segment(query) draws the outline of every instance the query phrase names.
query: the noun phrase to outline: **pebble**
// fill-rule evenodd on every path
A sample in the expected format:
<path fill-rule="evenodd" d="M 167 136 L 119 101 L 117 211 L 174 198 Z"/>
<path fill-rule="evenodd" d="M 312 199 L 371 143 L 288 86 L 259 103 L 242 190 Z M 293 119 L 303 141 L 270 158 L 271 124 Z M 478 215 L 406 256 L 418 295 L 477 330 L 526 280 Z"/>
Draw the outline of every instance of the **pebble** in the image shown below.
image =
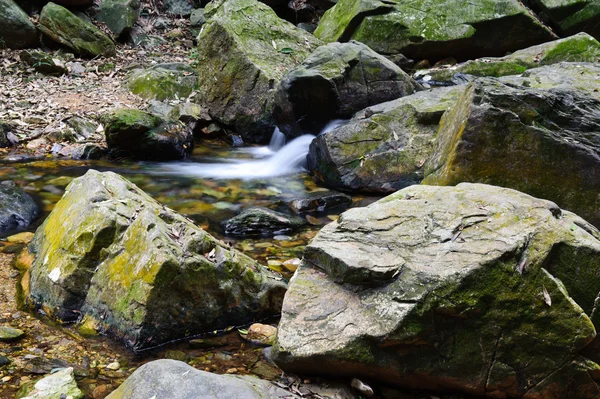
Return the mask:
<path fill-rule="evenodd" d="M 116 362 L 109 363 L 106 367 L 107 369 L 112 370 L 117 370 L 121 367 L 120 366 L 119 362 L 115 361 Z"/>
<path fill-rule="evenodd" d="M 9 326 L 0 326 L 0 341 L 8 341 L 20 338 L 25 334 L 23 331 Z"/>
<path fill-rule="evenodd" d="M 351 387 L 355 389 L 363 395 L 367 397 L 372 397 L 374 396 L 374 392 L 372 388 L 370 386 L 355 378 L 354 378 L 351 383 Z"/>

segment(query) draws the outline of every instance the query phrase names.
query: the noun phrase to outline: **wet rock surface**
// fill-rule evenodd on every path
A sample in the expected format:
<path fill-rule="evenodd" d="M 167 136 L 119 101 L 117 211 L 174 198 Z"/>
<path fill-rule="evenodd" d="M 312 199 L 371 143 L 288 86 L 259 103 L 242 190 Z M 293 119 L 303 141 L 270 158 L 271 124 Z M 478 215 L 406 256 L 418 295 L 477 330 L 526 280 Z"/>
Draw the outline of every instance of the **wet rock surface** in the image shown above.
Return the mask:
<path fill-rule="evenodd" d="M 288 202 L 288 204 L 293 211 L 297 213 L 314 212 L 323 212 L 332 209 L 346 209 L 352 202 L 352 197 L 345 194 L 333 191 L 325 191 L 323 192 L 317 192 L 311 193 L 302 198 L 294 199 Z"/>
<path fill-rule="evenodd" d="M 75 321 L 85 318 L 87 323 L 125 343 L 129 348 L 138 351 L 191 335 L 221 329 L 277 314 L 285 287 L 278 277 L 244 255 L 229 248 L 183 217 L 157 203 L 132 184 L 115 174 L 89 171 L 86 175 L 73 181 L 68 187 L 65 195 L 36 233 L 29 250 L 36 256 L 26 278 L 29 286 L 26 293 L 29 304 L 62 321 Z M 185 304 L 203 302 L 203 307 L 190 307 Z M 71 223 L 65 224 L 64 220 L 70 217 Z"/>
<path fill-rule="evenodd" d="M 274 353 L 274 361 L 286 371 L 350 376 L 418 389 L 432 389 L 498 397 L 505 395 L 530 398 L 547 396 L 593 398 L 600 392 L 594 376 L 599 365 L 578 355 L 595 337 L 595 299 L 598 293 L 597 267 L 600 251 L 599 232 L 586 221 L 548 201 L 537 199 L 513 190 L 478 184 L 460 184 L 454 187 L 410 186 L 365 208 L 346 211 L 337 221 L 323 228 L 304 253 L 304 262 L 295 274 L 285 298 Z M 581 380 L 579 386 L 565 385 L 564 380 Z"/>
<path fill-rule="evenodd" d="M 5 233 L 12 230 L 21 229 L 25 228 L 31 224 L 39 214 L 39 208 L 31 196 L 25 192 L 12 181 L 4 181 L 0 183 L 0 233 Z"/>
<path fill-rule="evenodd" d="M 304 220 L 294 216 L 290 216 L 277 211 L 262 207 L 252 207 L 244 211 L 240 214 L 224 222 L 223 227 L 225 234 L 236 236 L 273 236 L 290 232 L 305 224 Z"/>

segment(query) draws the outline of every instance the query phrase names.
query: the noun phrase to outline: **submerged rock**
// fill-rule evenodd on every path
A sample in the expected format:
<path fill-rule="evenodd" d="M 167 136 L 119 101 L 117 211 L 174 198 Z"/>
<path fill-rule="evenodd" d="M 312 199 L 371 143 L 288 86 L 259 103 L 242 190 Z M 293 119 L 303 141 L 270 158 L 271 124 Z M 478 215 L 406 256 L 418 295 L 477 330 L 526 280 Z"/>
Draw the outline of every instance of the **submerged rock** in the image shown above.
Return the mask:
<path fill-rule="evenodd" d="M 197 82 L 197 77 L 195 71 L 188 64 L 178 63 L 172 64 L 159 64 L 147 69 L 138 69 L 133 71 L 128 77 L 128 87 L 131 92 L 147 99 L 154 99 L 159 101 L 172 100 L 178 100 L 187 98 L 193 91 Z"/>
<path fill-rule="evenodd" d="M 50 2 L 44 6 L 40 14 L 38 25 L 39 30 L 44 34 L 53 40 L 69 48 L 81 56 L 94 57 L 101 55 L 108 57 L 115 55 L 115 45 L 110 38 L 92 24 L 86 22 L 75 15 L 65 8 L 54 3 Z"/>
<path fill-rule="evenodd" d="M 275 362 L 285 371 L 362 378 L 408 388 L 470 394 L 491 397 L 563 397 L 594 398 L 598 396 L 598 365 L 578 355 L 595 337 L 595 302 L 600 286 L 600 232 L 584 220 L 552 203 L 509 189 L 479 184 L 463 184 L 454 187 L 410 186 L 367 207 L 351 209 L 322 229 L 305 250 L 304 261 L 292 280 L 285 299 L 273 354 Z"/>
<path fill-rule="evenodd" d="M 33 391 L 22 399 L 48 399 L 63 398 L 80 399 L 84 398 L 84 394 L 77 386 L 73 372 L 73 368 L 65 368 L 47 376 L 35 383 Z"/>
<path fill-rule="evenodd" d="M 274 115 L 278 126 L 287 137 L 296 137 L 306 133 L 317 134 L 333 119 L 348 119 L 356 112 L 368 106 L 377 104 L 411 94 L 420 86 L 397 66 L 386 58 L 378 54 L 362 43 L 352 41 L 348 43 L 332 43 L 318 48 L 301 64 L 286 75 L 278 89 Z"/>
<path fill-rule="evenodd" d="M 140 11 L 140 0 L 101 0 L 99 8 L 100 8 L 97 19 L 105 23 L 107 27 L 111 30 L 116 38 L 121 38 L 129 34 L 136 22 Z"/>
<path fill-rule="evenodd" d="M 131 155 L 138 159 L 155 160 L 173 160 L 185 158 L 193 150 L 193 133 L 179 123 L 166 123 L 157 116 L 135 109 L 116 109 L 102 118 L 105 125 L 106 140 L 109 150 Z"/>
<path fill-rule="evenodd" d="M 293 211 L 297 213 L 312 212 L 322 212 L 334 208 L 347 208 L 352 202 L 352 197 L 348 196 L 348 195 L 333 191 L 321 191 L 319 192 L 309 193 L 302 197 L 289 201 L 288 204 Z"/>
<path fill-rule="evenodd" d="M 64 321 L 95 320 L 99 330 L 123 342 L 135 352 L 191 335 L 246 323 L 278 313 L 285 287 L 275 275 L 246 256 L 228 247 L 185 218 L 155 201 L 130 182 L 111 172 L 101 173 L 90 169 L 84 176 L 73 181 L 44 223 L 37 231 L 29 250 L 36 256 L 30 270 L 30 292 L 26 293 L 30 305 L 43 308 L 49 315 Z"/>
<path fill-rule="evenodd" d="M 551 31 L 539 22 L 519 0 L 482 0 L 466 4 L 461 0 L 422 0 L 417 3 L 409 1 L 349 0 L 339 0 L 336 5 L 325 13 L 314 35 L 326 42 L 356 40 L 365 44 L 380 54 L 402 54 L 411 58 L 441 59 L 447 57 L 454 57 L 458 59 L 473 58 L 484 56 L 497 56 L 556 38 Z"/>
<path fill-rule="evenodd" d="M 202 31 L 198 39 L 198 78 L 199 90 L 197 102 L 206 108 L 215 120 L 233 128 L 249 143 L 268 142 L 275 126 L 272 116 L 273 100 L 275 89 L 287 71 L 295 67 L 315 49 L 321 42 L 308 33 L 279 18 L 271 8 L 255 0 L 218 0 L 210 3 L 204 10 L 209 21 L 202 27 Z"/>
<path fill-rule="evenodd" d="M 253 207 L 243 211 L 242 213 L 230 219 L 223 223 L 225 234 L 236 236 L 272 236 L 289 232 L 305 224 L 304 220 L 297 217 L 291 216 L 263 207 Z"/>
<path fill-rule="evenodd" d="M 518 51 L 506 56 L 498 58 L 483 58 L 469 61 L 445 68 L 437 68 L 417 71 L 414 76 L 418 81 L 432 85 L 439 84 L 446 85 L 455 82 L 455 74 L 461 74 L 462 79 L 473 79 L 478 76 L 497 77 L 509 75 L 518 75 L 530 69 L 562 62 L 597 62 L 600 58 L 600 42 L 584 32 L 570 37 L 542 44 Z"/>
<path fill-rule="evenodd" d="M 308 168 L 316 177 L 327 185 L 340 190 L 376 193 L 390 193 L 412 184 L 418 184 L 424 177 L 424 165 L 434 151 L 438 125 L 443 113 L 454 105 L 464 88 L 459 86 L 420 92 L 397 100 L 370 107 L 356 114 L 350 121 L 327 133 L 320 135 L 311 143 L 308 158 Z"/>
<path fill-rule="evenodd" d="M 39 40 L 38 33 L 33 23 L 29 20 L 28 15 L 12 0 L 0 0 L 0 41 L 5 47 L 17 49 L 37 46 Z"/>
<path fill-rule="evenodd" d="M 33 222 L 38 215 L 40 210 L 38 206 L 30 195 L 25 192 L 12 181 L 4 181 L 0 183 L 0 233 L 4 233 L 11 230 L 26 228 Z"/>
<path fill-rule="evenodd" d="M 559 87 L 547 90 L 510 85 L 491 78 L 480 78 L 471 83 L 453 108 L 442 117 L 435 151 L 426 165 L 427 176 L 423 184 L 444 185 L 454 185 L 460 182 L 479 182 L 513 188 L 538 197 L 554 201 L 561 207 L 577 213 L 593 224 L 600 226 L 600 99 L 597 93 L 593 95 L 573 88 Z"/>
<path fill-rule="evenodd" d="M 299 397 L 278 387 L 270 382 L 249 376 L 220 375 L 198 370 L 182 362 L 173 360 L 157 360 L 145 364 L 138 369 L 115 391 L 109 395 L 106 399 L 148 399 L 154 397 L 158 398 L 181 399 L 195 398 L 210 399 L 234 398 L 255 399 L 280 399 L 285 398 L 298 399 Z"/>

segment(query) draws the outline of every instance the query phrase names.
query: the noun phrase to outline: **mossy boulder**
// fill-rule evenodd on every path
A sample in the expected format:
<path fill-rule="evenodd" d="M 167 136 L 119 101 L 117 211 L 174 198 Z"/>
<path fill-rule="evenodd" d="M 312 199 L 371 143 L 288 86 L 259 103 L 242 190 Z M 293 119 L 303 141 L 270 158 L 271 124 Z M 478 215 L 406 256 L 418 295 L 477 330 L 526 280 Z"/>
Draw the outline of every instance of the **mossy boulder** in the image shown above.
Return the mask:
<path fill-rule="evenodd" d="M 452 107 L 464 88 L 459 86 L 419 92 L 390 102 L 370 107 L 358 113 L 348 122 L 329 132 L 320 135 L 311 143 L 308 158 L 308 168 L 316 177 L 327 185 L 341 190 L 374 193 L 390 193 L 412 184 L 417 184 L 423 179 L 424 171 L 423 166 L 433 152 L 439 121 L 446 110 Z"/>
<path fill-rule="evenodd" d="M 458 59 L 467 59 L 485 56 L 500 56 L 506 53 L 557 38 L 550 30 L 537 20 L 527 8 L 518 0 L 482 0 L 466 4 L 460 0 L 424 0 L 416 2 L 405 1 L 349 0 L 339 0 L 336 5 L 325 13 L 314 34 L 325 42 L 356 40 L 365 44 L 377 52 L 383 54 L 402 54 L 410 58 L 438 60 L 447 57 L 454 57 Z"/>
<path fill-rule="evenodd" d="M 54 3 L 50 2 L 44 6 L 40 14 L 38 25 L 39 30 L 45 35 L 56 42 L 69 48 L 81 56 L 91 57 L 95 57 L 100 55 L 108 57 L 115 55 L 115 45 L 109 37 L 93 25 L 78 17 L 65 8 Z"/>
<path fill-rule="evenodd" d="M 595 339 L 596 327 L 592 321 L 597 310 L 595 300 L 600 289 L 600 232 L 584 220 L 552 203 L 509 189 L 479 184 L 462 183 L 455 187 L 412 186 L 399 191 L 365 208 L 354 208 L 342 214 L 338 221 L 324 227 L 305 250 L 303 262 L 292 280 L 285 298 L 273 354 L 275 362 L 286 372 L 321 374 L 362 378 L 408 388 L 470 394 L 495 398 L 515 397 L 532 398 L 562 397 L 595 398 L 600 394 L 598 364 L 580 357 L 579 352 Z"/>
<path fill-rule="evenodd" d="M 295 216 L 290 216 L 277 211 L 262 207 L 253 207 L 243 211 L 242 213 L 224 222 L 223 227 L 225 234 L 236 236 L 271 236 L 288 233 L 296 229 L 305 224 L 305 220 Z"/>
<path fill-rule="evenodd" d="M 185 64 L 179 63 L 171 64 L 159 64 L 147 69 L 135 69 L 128 77 L 128 87 L 131 92 L 147 99 L 152 99 L 160 101 L 185 99 L 190 95 L 196 86 L 197 76 L 194 69 Z"/>
<path fill-rule="evenodd" d="M 193 149 L 193 133 L 180 123 L 167 123 L 157 116 L 137 109 L 117 109 L 101 117 L 105 126 L 106 142 L 110 151 L 122 155 L 128 155 L 138 159 L 153 160 L 173 160 L 185 158 Z"/>
<path fill-rule="evenodd" d="M 471 83 L 453 108 L 442 117 L 435 151 L 426 165 L 426 178 L 422 183 L 436 185 L 452 185 L 462 182 L 478 182 L 513 188 L 538 197 L 554 201 L 561 207 L 577 213 L 595 225 L 600 226 L 600 158 L 598 154 L 600 146 L 600 97 L 570 88 L 559 88 L 544 90 L 506 84 L 491 78 L 480 78 Z"/>
<path fill-rule="evenodd" d="M 43 308 L 49 315 L 63 321 L 96 320 L 101 331 L 122 341 L 130 348 L 137 351 L 189 336 L 246 323 L 278 313 L 285 287 L 277 277 L 248 257 L 234 250 L 196 226 L 191 221 L 158 203 L 130 182 L 113 173 L 90 170 L 83 177 L 73 180 L 52 212 L 36 232 L 29 248 L 36 257 L 30 269 L 30 293 L 27 300 L 31 306 Z"/>
<path fill-rule="evenodd" d="M 218 0 L 210 3 L 205 9 L 205 14 L 208 19 L 198 39 L 198 76 L 199 92 L 197 98 L 198 102 L 207 109 L 212 117 L 221 123 L 235 129 L 246 142 L 268 142 L 275 126 L 272 116 L 273 100 L 276 88 L 286 72 L 292 69 L 305 59 L 312 51 L 322 43 L 312 35 L 279 18 L 268 6 L 255 0 Z"/>
<path fill-rule="evenodd" d="M 11 181 L 4 181 L 0 183 L 0 233 L 4 233 L 11 231 L 23 229 L 29 226 L 36 218 L 39 214 L 40 210 L 38 206 L 32 197 Z"/>
<path fill-rule="evenodd" d="M 572 90 L 587 94 L 593 97 L 600 99 L 600 63 L 591 63 L 561 62 L 561 63 L 528 70 L 522 74 L 517 76 L 506 76 L 499 79 L 504 83 L 510 85 L 527 87 L 546 90 L 562 89 L 567 90 Z"/>
<path fill-rule="evenodd" d="M 278 126 L 287 137 L 297 137 L 303 134 L 318 134 L 332 119 L 346 119 L 365 107 L 396 99 L 411 94 L 419 88 L 418 84 L 397 66 L 386 58 L 378 54 L 362 43 L 353 41 L 349 43 L 332 43 L 318 48 L 300 65 L 288 73 L 282 81 L 278 89 L 274 111 L 274 116 Z"/>
<path fill-rule="evenodd" d="M 115 391 L 110 394 L 106 399 L 148 399 L 154 397 L 159 398 L 182 399 L 196 398 L 209 399 L 234 398 L 255 399 L 279 399 L 283 398 L 296 399 L 301 398 L 267 381 L 252 376 L 220 375 L 196 369 L 181 361 L 163 359 L 150 362 L 145 364 L 138 369 Z"/>
<path fill-rule="evenodd" d="M 43 51 L 35 50 L 24 50 L 19 55 L 20 60 L 37 71 L 43 74 L 54 75 L 60 76 L 67 73 L 68 70 L 62 61 L 53 57 L 49 54 Z"/>
<path fill-rule="evenodd" d="M 558 32 L 564 35 L 569 35 L 581 32 L 587 32 L 600 40 L 600 3 L 596 0 L 531 0 L 529 3 L 539 12 L 544 19 L 557 28 Z"/>
<path fill-rule="evenodd" d="M 419 82 L 431 85 L 446 85 L 453 82 L 456 74 L 461 74 L 461 81 L 478 77 L 498 77 L 510 75 L 518 75 L 531 69 L 563 62 L 597 62 L 600 58 L 600 42 L 584 32 L 573 36 L 523 49 L 506 56 L 497 58 L 483 58 L 469 61 L 445 68 L 437 68 L 417 71 L 414 76 Z"/>
<path fill-rule="evenodd" d="M 139 0 L 101 0 L 97 19 L 105 23 L 107 27 L 111 30 L 116 38 L 120 38 L 127 36 L 136 23 L 140 10 L 140 4 Z"/>
<path fill-rule="evenodd" d="M 34 25 L 29 19 L 27 14 L 12 0 L 0 0 L 0 47 L 5 47 L 18 49 L 22 48 L 35 47 L 38 43 L 38 33 Z"/>

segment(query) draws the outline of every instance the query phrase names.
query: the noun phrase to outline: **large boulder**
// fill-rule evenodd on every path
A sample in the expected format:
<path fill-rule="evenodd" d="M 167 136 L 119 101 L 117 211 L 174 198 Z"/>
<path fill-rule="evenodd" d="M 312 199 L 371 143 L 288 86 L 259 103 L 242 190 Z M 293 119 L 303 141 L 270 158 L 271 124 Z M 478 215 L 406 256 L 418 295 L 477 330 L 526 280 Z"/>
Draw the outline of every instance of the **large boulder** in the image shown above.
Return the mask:
<path fill-rule="evenodd" d="M 86 324 L 123 342 L 135 352 L 192 335 L 243 324 L 278 313 L 285 287 L 278 277 L 248 257 L 217 240 L 189 220 L 158 203 L 130 182 L 111 172 L 101 173 L 90 169 L 84 176 L 73 181 L 44 223 L 36 232 L 29 249 L 35 257 L 29 272 L 30 277 L 27 301 L 32 306 L 43 308 L 49 315 L 63 321 L 86 320 Z"/>
<path fill-rule="evenodd" d="M 388 101 L 411 94 L 418 88 L 416 82 L 397 66 L 386 58 L 380 55 L 361 43 L 353 41 L 349 43 L 332 43 L 318 48 L 300 65 L 288 73 L 282 81 L 278 89 L 274 115 L 277 125 L 287 137 L 297 137 L 303 134 L 318 134 L 329 121 L 336 119 L 348 119 L 356 112 L 368 106 Z"/>
<path fill-rule="evenodd" d="M 561 207 L 577 213 L 595 225 L 600 226 L 600 102 L 598 93 L 591 94 L 572 88 L 557 88 L 546 90 L 506 84 L 491 78 L 480 78 L 471 83 L 453 108 L 442 117 L 435 151 L 426 165 L 426 178 L 423 184 L 442 185 L 452 185 L 462 182 L 478 182 L 513 188 L 538 197 L 554 201 Z"/>
<path fill-rule="evenodd" d="M 33 23 L 29 20 L 28 15 L 12 0 L 0 0 L 0 43 L 5 47 L 18 49 L 22 48 L 35 47 L 38 43 L 38 33 Z"/>
<path fill-rule="evenodd" d="M 390 193 L 412 184 L 417 184 L 423 179 L 424 171 L 423 166 L 433 152 L 439 121 L 446 110 L 452 107 L 464 88 L 458 86 L 420 92 L 389 102 L 370 107 L 358 113 L 347 123 L 319 136 L 311 143 L 308 158 L 308 168 L 316 177 L 327 185 L 341 190 L 374 193 Z"/>
<path fill-rule="evenodd" d="M 296 399 L 300 397 L 278 387 L 272 383 L 250 376 L 220 375 L 198 370 L 182 362 L 173 360 L 164 359 L 150 362 L 145 364 L 138 369 L 115 391 L 110 394 L 106 399 L 146 399 L 153 398 L 186 399 L 192 398 L 213 399 L 229 398 L 258 399 Z"/>
<path fill-rule="evenodd" d="M 81 56 L 95 57 L 100 55 L 109 57 L 115 55 L 115 45 L 109 37 L 93 25 L 78 17 L 65 8 L 54 3 L 50 2 L 44 6 L 39 16 L 38 27 L 40 31 L 51 39 L 69 48 Z"/>
<path fill-rule="evenodd" d="M 186 64 L 180 63 L 170 63 L 168 64 L 158 64 L 147 69 L 135 69 L 128 76 L 128 87 L 131 92 L 147 99 L 152 99 L 160 101 L 171 100 L 181 100 L 187 98 L 193 91 L 197 82 L 197 76 L 194 69 Z"/>
<path fill-rule="evenodd" d="M 0 233 L 3 233 L 14 230 L 23 229 L 29 226 L 39 214 L 40 210 L 38 206 L 30 195 L 25 192 L 12 181 L 4 181 L 0 183 Z"/>
<path fill-rule="evenodd" d="M 411 58 L 438 59 L 448 57 L 467 59 L 485 56 L 500 56 L 506 53 L 557 38 L 548 28 L 541 24 L 519 0 L 481 0 L 467 5 L 461 0 L 424 0 L 416 2 L 406 1 L 354 0 L 339 0 L 336 5 L 325 13 L 314 35 L 326 42 L 356 40 L 364 43 L 377 52 L 383 54 L 402 54 Z"/>
<path fill-rule="evenodd" d="M 417 71 L 414 76 L 418 81 L 432 85 L 446 85 L 455 81 L 455 74 L 461 74 L 460 81 L 477 77 L 499 77 L 509 75 L 518 75 L 530 69 L 562 62 L 597 62 L 600 58 L 600 42 L 584 32 L 573 36 L 523 49 L 506 56 L 497 58 L 483 58 L 469 61 L 448 67 Z"/>
<path fill-rule="evenodd" d="M 235 129 L 247 142 L 268 142 L 275 125 L 272 117 L 273 99 L 276 88 L 285 74 L 305 59 L 321 42 L 310 34 L 279 18 L 268 6 L 255 0 L 218 0 L 210 3 L 204 10 L 208 21 L 203 27 L 198 40 L 198 81 L 199 87 L 198 102 L 209 110 L 210 115 L 218 121 Z"/>
<path fill-rule="evenodd" d="M 106 25 L 113 33 L 116 38 L 121 38 L 129 34 L 136 22 L 140 11 L 140 0 L 101 0 L 97 17 L 98 20 L 104 22 Z"/>
<path fill-rule="evenodd" d="M 502 77 L 500 80 L 504 83 L 510 85 L 527 87 L 548 90 L 558 89 L 571 90 L 586 93 L 593 97 L 600 98 L 600 63 L 585 63 L 561 62 L 561 63 L 528 70 L 520 75 Z"/>
<path fill-rule="evenodd" d="M 185 158 L 193 149 L 193 133 L 180 123 L 167 123 L 157 116 L 140 110 L 123 108 L 112 111 L 101 118 L 105 126 L 106 142 L 110 151 L 123 155 L 128 155 L 138 159 L 151 160 L 176 160 Z"/>
<path fill-rule="evenodd" d="M 596 0 L 531 0 L 530 3 L 537 8 L 544 19 L 548 19 L 552 25 L 557 27 L 560 33 L 566 35 L 574 34 L 581 31 L 589 33 L 600 40 L 600 3 Z"/>
<path fill-rule="evenodd" d="M 278 366 L 289 372 L 361 377 L 413 389 L 459 392 L 494 398 L 597 398 L 600 366 L 578 354 L 595 338 L 595 303 L 600 287 L 600 232 L 584 220 L 552 203 L 509 189 L 479 184 L 462 183 L 455 187 L 410 186 L 365 208 L 355 208 L 342 214 L 339 219 L 323 228 L 305 250 L 303 262 L 293 278 L 285 298 L 273 357 Z"/>

